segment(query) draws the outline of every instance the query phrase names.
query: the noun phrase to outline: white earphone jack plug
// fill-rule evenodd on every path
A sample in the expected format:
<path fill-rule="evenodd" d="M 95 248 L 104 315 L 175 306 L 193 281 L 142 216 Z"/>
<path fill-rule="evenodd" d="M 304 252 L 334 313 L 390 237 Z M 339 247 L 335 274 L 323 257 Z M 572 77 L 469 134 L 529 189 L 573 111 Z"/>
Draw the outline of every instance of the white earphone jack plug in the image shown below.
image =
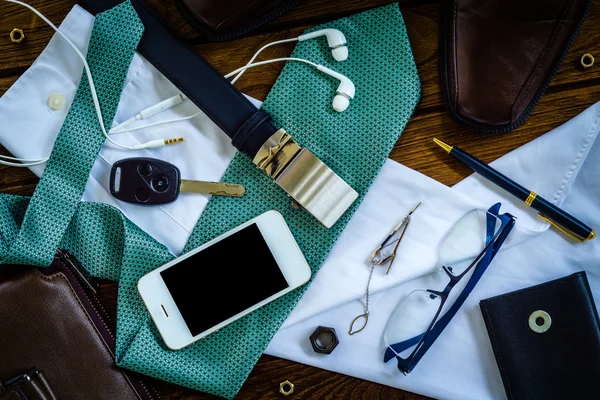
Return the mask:
<path fill-rule="evenodd" d="M 183 137 L 178 138 L 174 138 L 154 140 L 145 143 L 139 144 L 133 146 L 133 150 L 152 149 L 180 143 L 184 141 Z"/>

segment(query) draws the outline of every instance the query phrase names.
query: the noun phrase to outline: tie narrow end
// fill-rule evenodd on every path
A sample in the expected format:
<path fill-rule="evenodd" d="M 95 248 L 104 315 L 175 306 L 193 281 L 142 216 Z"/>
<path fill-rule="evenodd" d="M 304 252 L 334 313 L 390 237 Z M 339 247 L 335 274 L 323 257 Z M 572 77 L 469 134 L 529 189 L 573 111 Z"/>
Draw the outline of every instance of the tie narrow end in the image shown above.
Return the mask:
<path fill-rule="evenodd" d="M 453 146 L 451 146 L 437 139 L 438 138 L 433 138 L 433 141 L 449 153 L 450 153 L 453 148 Z"/>

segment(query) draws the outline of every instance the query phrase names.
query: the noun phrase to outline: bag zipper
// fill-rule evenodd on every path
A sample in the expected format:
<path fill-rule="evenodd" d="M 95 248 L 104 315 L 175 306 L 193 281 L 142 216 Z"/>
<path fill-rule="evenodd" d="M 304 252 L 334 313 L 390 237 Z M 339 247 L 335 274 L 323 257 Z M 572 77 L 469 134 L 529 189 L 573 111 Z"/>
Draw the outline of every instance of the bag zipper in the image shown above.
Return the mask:
<path fill-rule="evenodd" d="M 68 250 L 59 249 L 56 256 L 71 274 L 67 278 L 80 299 L 87 299 L 87 304 L 81 301 L 104 341 L 108 344 L 109 348 L 114 349 L 116 344 L 116 339 L 107 321 L 112 323 L 112 319 L 100 302 L 97 297 L 97 291 L 99 285 Z M 160 397 L 154 388 L 141 380 L 141 379 L 123 371 L 124 374 L 140 397 L 145 393 L 148 400 L 159 400 Z M 49 269 L 41 271 L 43 273 Z"/>

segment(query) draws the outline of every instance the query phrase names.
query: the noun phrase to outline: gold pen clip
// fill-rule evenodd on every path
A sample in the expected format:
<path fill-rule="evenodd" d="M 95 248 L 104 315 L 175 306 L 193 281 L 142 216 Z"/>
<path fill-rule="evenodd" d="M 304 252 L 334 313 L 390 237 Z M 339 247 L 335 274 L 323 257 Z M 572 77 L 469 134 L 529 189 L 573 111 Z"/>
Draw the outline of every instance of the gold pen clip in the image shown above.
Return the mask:
<path fill-rule="evenodd" d="M 578 236 L 559 225 L 555 222 L 549 219 L 549 218 L 538 212 L 538 216 L 548 223 L 553 226 L 561 232 L 571 238 L 580 242 L 585 242 L 586 240 L 590 240 L 594 239 L 596 235 L 594 231 L 592 230 L 587 238 L 585 238 Z"/>
<path fill-rule="evenodd" d="M 551 225 L 567 236 L 571 238 L 580 242 L 584 242 L 584 241 L 593 239 L 595 236 L 595 232 L 592 230 L 587 238 L 581 237 L 571 232 L 566 229 L 539 212 L 538 211 L 538 216 Z M 528 196 L 524 202 L 526 205 L 531 207 L 533 203 L 537 197 L 537 193 L 531 191 Z"/>

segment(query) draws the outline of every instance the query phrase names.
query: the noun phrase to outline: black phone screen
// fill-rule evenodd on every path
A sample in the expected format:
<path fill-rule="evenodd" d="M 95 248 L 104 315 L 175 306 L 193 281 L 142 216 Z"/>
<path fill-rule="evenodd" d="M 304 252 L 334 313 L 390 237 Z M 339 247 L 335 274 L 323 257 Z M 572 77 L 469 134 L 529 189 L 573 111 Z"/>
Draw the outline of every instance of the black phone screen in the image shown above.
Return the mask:
<path fill-rule="evenodd" d="M 165 270 L 160 273 L 184 320 L 193 337 L 289 287 L 287 282 L 280 270 L 257 225 L 253 224 Z"/>

